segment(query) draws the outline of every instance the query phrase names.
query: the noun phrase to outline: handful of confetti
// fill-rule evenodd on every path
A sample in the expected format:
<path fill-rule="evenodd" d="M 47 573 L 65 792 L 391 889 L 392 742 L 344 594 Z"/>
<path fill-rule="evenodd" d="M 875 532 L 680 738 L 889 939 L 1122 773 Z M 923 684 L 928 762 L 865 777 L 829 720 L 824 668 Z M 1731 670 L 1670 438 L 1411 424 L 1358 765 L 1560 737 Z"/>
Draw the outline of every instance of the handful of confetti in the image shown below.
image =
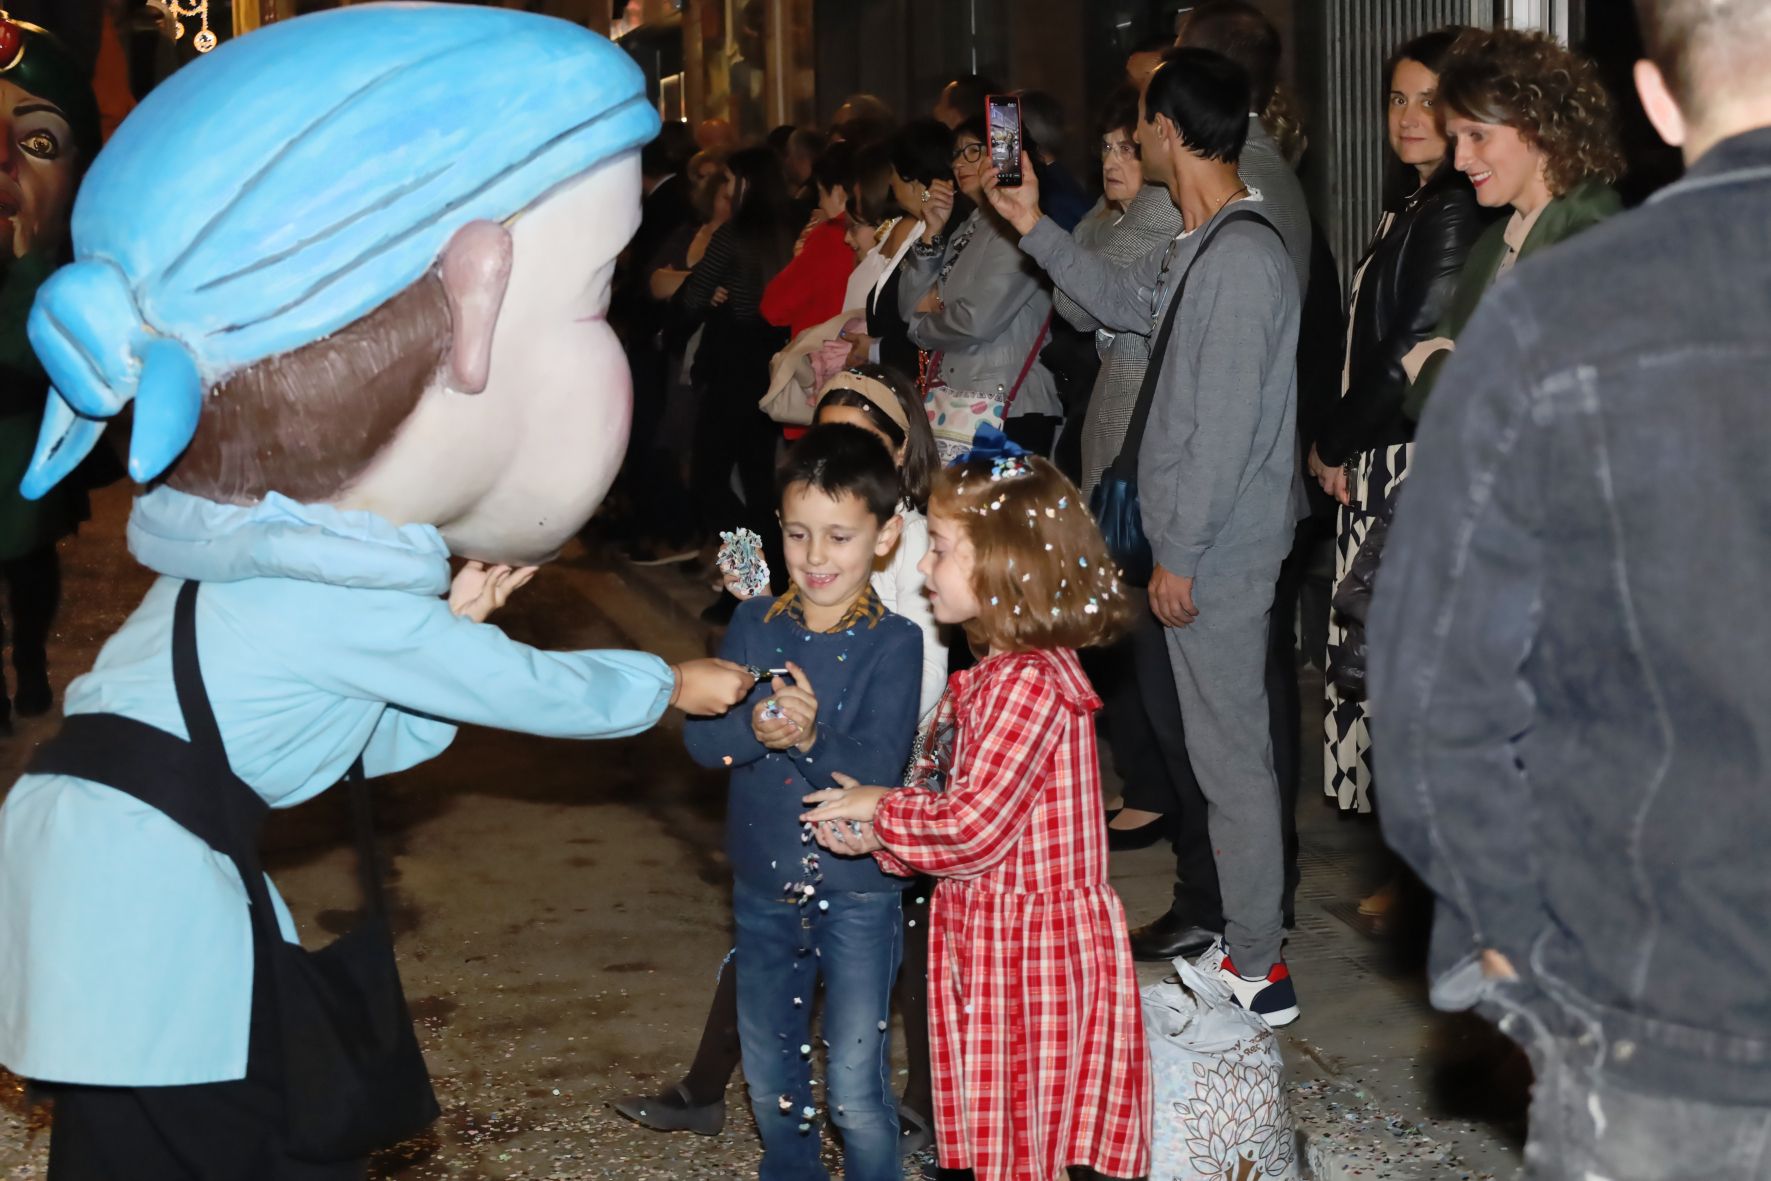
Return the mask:
<path fill-rule="evenodd" d="M 722 544 L 717 555 L 716 564 L 719 571 L 735 584 L 739 596 L 748 599 L 766 593 L 770 586 L 770 572 L 762 550 L 761 537 L 749 529 L 741 528 L 735 531 L 720 533 Z"/>
<path fill-rule="evenodd" d="M 761 715 L 764 720 L 782 720 L 787 716 L 777 700 L 772 697 L 765 702 Z"/>

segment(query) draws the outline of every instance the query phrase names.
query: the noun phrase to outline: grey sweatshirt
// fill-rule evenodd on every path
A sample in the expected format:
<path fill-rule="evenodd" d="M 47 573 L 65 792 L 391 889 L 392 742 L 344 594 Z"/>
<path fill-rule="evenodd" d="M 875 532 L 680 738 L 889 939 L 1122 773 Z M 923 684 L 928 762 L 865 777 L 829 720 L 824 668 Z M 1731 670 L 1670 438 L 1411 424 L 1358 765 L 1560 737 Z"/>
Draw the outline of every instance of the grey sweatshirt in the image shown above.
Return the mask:
<path fill-rule="evenodd" d="M 1160 377 L 1139 458 L 1138 479 L 1144 526 L 1157 561 L 1170 572 L 1190 578 L 1279 567 L 1291 547 L 1296 517 L 1292 491 L 1298 463 L 1295 429 L 1296 349 L 1301 303 L 1294 266 L 1279 235 L 1257 224 L 1239 222 L 1224 229 L 1188 279 L 1186 295 L 1161 362 Z M 1153 307 L 1160 281 L 1164 301 L 1171 296 L 1209 227 L 1186 236 L 1178 245 L 1165 283 L 1160 280 L 1164 250 L 1120 268 L 1081 248 L 1050 219 L 1043 219 L 1021 242 L 1065 294 L 1109 328 L 1150 332 L 1167 307 Z M 1240 207 L 1262 212 L 1258 200 L 1232 203 L 1218 217 Z"/>

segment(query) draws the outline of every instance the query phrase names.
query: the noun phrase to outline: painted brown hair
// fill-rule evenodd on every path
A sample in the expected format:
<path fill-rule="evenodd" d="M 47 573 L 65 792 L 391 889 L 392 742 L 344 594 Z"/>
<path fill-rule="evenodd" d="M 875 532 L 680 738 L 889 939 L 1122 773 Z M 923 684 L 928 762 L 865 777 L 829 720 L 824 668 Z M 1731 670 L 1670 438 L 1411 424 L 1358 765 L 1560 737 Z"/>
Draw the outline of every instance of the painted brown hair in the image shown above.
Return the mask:
<path fill-rule="evenodd" d="M 1075 486 L 1047 460 L 1032 457 L 1003 460 L 970 460 L 937 473 L 930 498 L 929 515 L 957 523 L 975 550 L 973 582 L 981 613 L 964 627 L 973 645 L 999 651 L 1097 647 L 1112 643 L 1130 627 L 1133 612 L 1117 566 Z"/>
<path fill-rule="evenodd" d="M 408 289 L 328 338 L 251 365 L 208 391 L 195 437 L 165 479 L 175 489 L 222 503 L 253 504 L 273 490 L 304 504 L 331 500 L 358 478 L 396 435 L 434 379 L 451 345 L 451 319 L 441 276 L 433 269 Z"/>

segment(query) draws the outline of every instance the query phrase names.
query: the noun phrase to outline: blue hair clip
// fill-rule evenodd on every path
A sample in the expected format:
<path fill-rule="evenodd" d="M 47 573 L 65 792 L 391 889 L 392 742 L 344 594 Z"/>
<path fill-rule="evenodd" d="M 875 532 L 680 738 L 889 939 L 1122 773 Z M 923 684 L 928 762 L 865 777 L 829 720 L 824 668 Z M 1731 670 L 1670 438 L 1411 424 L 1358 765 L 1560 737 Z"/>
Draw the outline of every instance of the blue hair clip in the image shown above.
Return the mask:
<path fill-rule="evenodd" d="M 979 426 L 974 436 L 972 449 L 958 457 L 950 467 L 976 460 L 1000 461 L 1007 460 L 1027 460 L 1032 458 L 1032 454 L 1008 438 L 1003 432 L 992 425 L 985 424 Z M 1000 473 L 993 472 L 992 478 L 1001 478 Z M 1026 474 L 1022 471 L 1014 474 Z"/>

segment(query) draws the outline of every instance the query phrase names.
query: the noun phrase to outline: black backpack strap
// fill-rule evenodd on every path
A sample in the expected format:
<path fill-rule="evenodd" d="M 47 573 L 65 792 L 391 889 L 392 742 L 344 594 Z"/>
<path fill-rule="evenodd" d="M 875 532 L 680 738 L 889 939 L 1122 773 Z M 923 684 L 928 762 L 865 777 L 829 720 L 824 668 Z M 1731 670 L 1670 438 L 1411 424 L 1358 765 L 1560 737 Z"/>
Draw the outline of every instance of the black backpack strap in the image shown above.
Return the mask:
<path fill-rule="evenodd" d="M 1278 231 L 1268 219 L 1254 209 L 1237 208 L 1208 224 L 1199 246 L 1179 279 L 1158 333 L 1152 344 L 1148 362 L 1132 418 L 1120 450 L 1111 467 L 1121 478 L 1130 478 L 1135 472 L 1142 440 L 1153 404 L 1174 322 L 1181 306 L 1190 274 L 1220 231 L 1234 222 L 1251 221 L 1264 226 L 1278 236 Z"/>
<path fill-rule="evenodd" d="M 172 635 L 172 655 L 175 691 L 191 743 L 200 753 L 218 759 L 220 766 L 227 766 L 227 757 L 209 696 L 201 673 L 196 638 L 196 606 L 201 583 L 190 579 L 180 586 L 175 606 Z"/>

